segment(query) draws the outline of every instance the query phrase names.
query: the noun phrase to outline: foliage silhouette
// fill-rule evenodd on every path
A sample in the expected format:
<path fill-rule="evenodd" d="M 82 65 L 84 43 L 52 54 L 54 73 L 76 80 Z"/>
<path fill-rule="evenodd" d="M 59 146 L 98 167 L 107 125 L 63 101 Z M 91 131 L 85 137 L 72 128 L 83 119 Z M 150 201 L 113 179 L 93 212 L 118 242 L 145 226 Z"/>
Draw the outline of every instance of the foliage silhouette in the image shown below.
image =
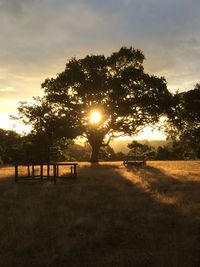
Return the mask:
<path fill-rule="evenodd" d="M 186 157 L 191 158 L 200 158 L 200 84 L 196 84 L 194 89 L 174 95 L 173 100 L 173 112 L 170 117 L 168 125 L 168 132 L 170 137 L 174 138 L 176 144 L 182 146 Z"/>
<path fill-rule="evenodd" d="M 156 154 L 155 148 L 149 145 L 148 142 L 147 142 L 143 144 L 138 142 L 134 140 L 133 142 L 128 145 L 128 147 L 130 150 L 128 154 L 131 156 L 131 155 L 136 156 L 145 156 L 145 158 L 149 160 L 150 159 L 154 159 Z"/>
<path fill-rule="evenodd" d="M 21 160 L 21 159 L 24 155 L 23 154 L 23 143 L 22 139 L 20 135 L 14 131 L 2 129 L 0 129 L 0 164 L 3 163 L 13 163 L 13 162 Z"/>
<path fill-rule="evenodd" d="M 91 158 L 91 162 L 97 162 L 101 146 L 107 146 L 111 139 L 119 135 L 135 135 L 146 126 L 157 122 L 160 116 L 169 112 L 171 96 L 167 88 L 165 79 L 163 77 L 159 78 L 144 72 L 143 63 L 145 57 L 141 51 L 132 47 L 123 47 L 117 52 L 113 53 L 107 57 L 103 55 L 88 55 L 84 58 L 80 59 L 73 58 L 68 61 L 64 71 L 58 74 L 56 78 L 46 79 L 42 85 L 44 92 L 44 97 L 40 98 L 34 98 L 34 104 L 29 104 L 25 102 L 21 103 L 18 109 L 20 114 L 19 118 L 32 125 L 35 132 L 46 132 L 50 143 L 55 138 L 59 137 L 74 138 L 78 136 L 84 136 L 88 141 L 92 149 Z M 90 119 L 90 113 L 95 110 L 101 113 L 101 121 L 95 124 L 91 124 Z"/>

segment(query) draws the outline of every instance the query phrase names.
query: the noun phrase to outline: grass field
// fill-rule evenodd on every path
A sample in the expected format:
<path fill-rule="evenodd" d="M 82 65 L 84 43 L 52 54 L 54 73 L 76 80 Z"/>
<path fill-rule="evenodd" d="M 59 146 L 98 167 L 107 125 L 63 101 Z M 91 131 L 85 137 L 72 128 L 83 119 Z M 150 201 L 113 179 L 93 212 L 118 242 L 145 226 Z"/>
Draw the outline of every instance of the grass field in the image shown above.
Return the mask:
<path fill-rule="evenodd" d="M 7 267 L 87 267 L 124 267 L 128 266 L 163 267 L 200 267 L 200 161 L 176 162 L 155 162 L 151 161 L 144 168 L 126 168 L 120 163 L 103 163 L 92 166 L 88 163 L 81 163 L 78 172 L 78 180 L 67 179 L 59 180 L 57 184 L 45 181 L 25 181 L 15 184 L 13 177 L 13 167 L 0 167 L 0 267 Z"/>

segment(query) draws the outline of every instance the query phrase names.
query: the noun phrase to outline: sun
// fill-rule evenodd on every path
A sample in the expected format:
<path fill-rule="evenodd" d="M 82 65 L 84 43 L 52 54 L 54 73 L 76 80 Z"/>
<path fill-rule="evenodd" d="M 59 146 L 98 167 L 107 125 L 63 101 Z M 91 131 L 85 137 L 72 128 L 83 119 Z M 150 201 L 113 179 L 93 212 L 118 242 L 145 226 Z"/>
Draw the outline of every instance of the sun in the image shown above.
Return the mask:
<path fill-rule="evenodd" d="M 96 124 L 100 122 L 102 118 L 102 116 L 100 112 L 98 111 L 92 111 L 90 115 L 90 123 Z"/>

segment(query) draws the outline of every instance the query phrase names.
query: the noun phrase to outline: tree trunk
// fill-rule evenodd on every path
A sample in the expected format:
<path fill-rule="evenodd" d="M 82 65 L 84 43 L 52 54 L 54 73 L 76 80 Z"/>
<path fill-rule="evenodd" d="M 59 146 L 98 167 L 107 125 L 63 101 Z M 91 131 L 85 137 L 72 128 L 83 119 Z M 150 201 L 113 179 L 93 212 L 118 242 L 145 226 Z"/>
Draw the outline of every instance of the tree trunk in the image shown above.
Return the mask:
<path fill-rule="evenodd" d="M 92 149 L 91 158 L 90 157 L 90 162 L 95 163 L 97 163 L 99 160 L 98 159 L 100 148 L 100 146 L 98 145 L 94 145 L 92 146 L 91 144 Z"/>
<path fill-rule="evenodd" d="M 103 140 L 105 135 L 103 131 L 101 131 L 94 129 L 94 130 L 89 133 L 91 134 L 88 134 L 88 140 L 90 145 L 92 149 L 92 151 L 91 155 L 90 162 L 95 163 L 96 163 L 100 160 L 98 159 L 99 155 L 100 149 L 102 145 Z"/>

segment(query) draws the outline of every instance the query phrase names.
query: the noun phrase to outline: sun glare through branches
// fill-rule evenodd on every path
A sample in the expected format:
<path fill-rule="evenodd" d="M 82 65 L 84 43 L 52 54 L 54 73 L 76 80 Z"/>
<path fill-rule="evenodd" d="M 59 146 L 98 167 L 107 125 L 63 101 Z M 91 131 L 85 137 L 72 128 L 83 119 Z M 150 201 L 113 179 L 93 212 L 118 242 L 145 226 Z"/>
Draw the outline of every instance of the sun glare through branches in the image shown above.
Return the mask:
<path fill-rule="evenodd" d="M 92 111 L 90 115 L 90 123 L 95 124 L 99 123 L 101 121 L 102 117 L 101 113 L 98 111 Z"/>

